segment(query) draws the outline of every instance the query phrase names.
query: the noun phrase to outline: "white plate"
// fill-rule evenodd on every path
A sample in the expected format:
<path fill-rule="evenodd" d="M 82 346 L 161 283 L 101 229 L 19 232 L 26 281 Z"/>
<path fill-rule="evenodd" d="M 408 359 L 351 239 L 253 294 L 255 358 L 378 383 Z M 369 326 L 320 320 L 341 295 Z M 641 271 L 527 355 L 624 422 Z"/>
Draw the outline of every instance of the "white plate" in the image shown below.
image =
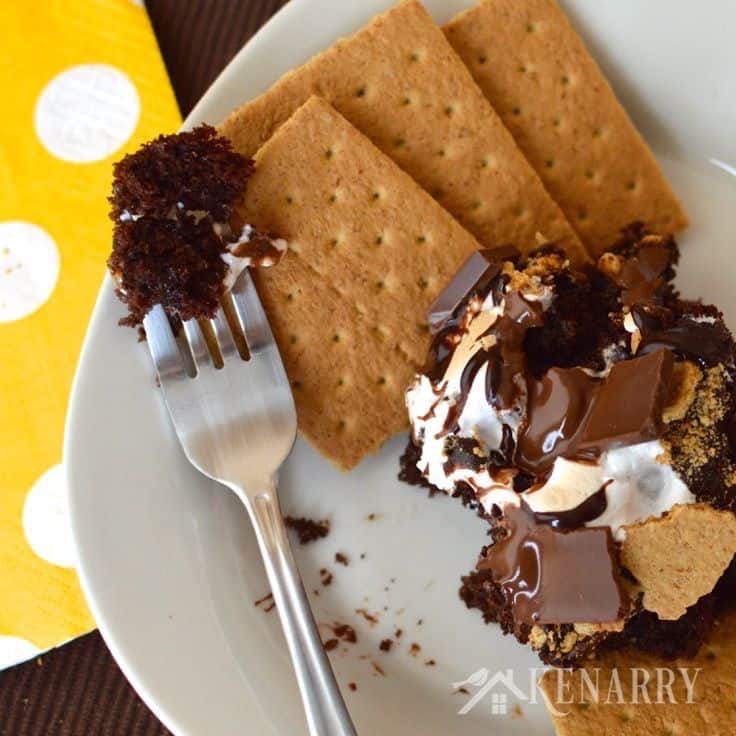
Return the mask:
<path fill-rule="evenodd" d="M 100 629 L 122 669 L 150 707 L 177 735 L 305 734 L 299 701 L 276 616 L 253 606 L 268 590 L 246 515 L 230 495 L 198 475 L 184 460 L 163 409 L 145 346 L 136 344 L 133 332 L 115 327 L 122 312 L 108 279 L 101 290 L 76 378 L 66 436 L 66 463 L 82 583 Z M 313 601 L 317 619 L 353 623 L 360 642 L 333 657 L 340 683 L 356 682 L 359 690 L 345 694 L 361 734 L 416 736 L 430 734 L 550 734 L 552 729 L 542 705 L 522 702 L 523 716 L 509 712 L 516 697 L 498 686 L 497 707 L 506 695 L 509 713 L 494 714 L 490 695 L 466 716 L 455 715 L 468 696 L 451 694 L 452 686 L 484 666 L 491 674 L 510 667 L 525 693 L 535 656 L 463 607 L 457 597 L 459 576 L 470 569 L 484 540 L 484 525 L 452 499 L 432 499 L 394 480 L 403 439 L 398 438 L 348 476 L 339 474 L 301 441 L 286 466 L 281 485 L 286 510 L 333 520 L 333 533 L 325 540 L 296 550 L 307 587 L 321 592 Z M 736 167 L 736 50 L 731 31 L 736 25 L 736 4 L 709 2 L 707 15 L 685 0 L 620 0 L 614 4 L 575 0 L 565 4 L 646 137 L 652 143 L 696 224 L 682 240 L 684 255 L 679 282 L 687 295 L 701 294 L 723 306 L 731 326 L 736 325 L 736 291 L 732 287 L 731 243 L 736 231 L 736 187 L 727 167 Z M 230 109 L 268 87 L 277 77 L 390 5 L 390 0 L 293 0 L 238 54 L 186 122 L 218 122 Z M 441 22 L 470 3 L 463 0 L 428 0 L 427 5 Z M 405 631 L 400 646 L 388 654 L 378 652 L 379 641 L 398 627 Z M 358 607 L 379 613 L 380 623 L 372 628 L 354 612 Z M 336 578 L 330 588 L 319 585 L 319 568 L 331 568 Z M 348 569 L 332 562 L 338 549 L 352 558 Z M 416 659 L 407 653 L 412 641 L 423 647 Z M 383 678 L 372 669 L 374 659 L 388 673 Z M 381 515 L 373 523 L 364 519 L 370 512 Z"/>

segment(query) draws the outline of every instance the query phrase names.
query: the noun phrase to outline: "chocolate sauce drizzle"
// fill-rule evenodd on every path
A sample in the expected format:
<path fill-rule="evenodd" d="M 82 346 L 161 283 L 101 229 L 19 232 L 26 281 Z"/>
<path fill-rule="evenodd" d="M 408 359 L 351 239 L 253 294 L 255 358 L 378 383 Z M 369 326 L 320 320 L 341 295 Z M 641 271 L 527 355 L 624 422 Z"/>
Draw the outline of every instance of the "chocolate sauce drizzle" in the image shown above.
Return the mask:
<path fill-rule="evenodd" d="M 635 323 L 641 333 L 641 341 L 637 354 L 645 355 L 663 348 L 667 349 L 684 358 L 693 360 L 705 368 L 728 361 L 732 345 L 730 337 L 719 322 L 697 322 L 692 317 L 682 316 L 669 326 L 665 326 L 664 321 L 658 313 L 648 310 L 645 305 L 634 305 L 630 310 Z"/>

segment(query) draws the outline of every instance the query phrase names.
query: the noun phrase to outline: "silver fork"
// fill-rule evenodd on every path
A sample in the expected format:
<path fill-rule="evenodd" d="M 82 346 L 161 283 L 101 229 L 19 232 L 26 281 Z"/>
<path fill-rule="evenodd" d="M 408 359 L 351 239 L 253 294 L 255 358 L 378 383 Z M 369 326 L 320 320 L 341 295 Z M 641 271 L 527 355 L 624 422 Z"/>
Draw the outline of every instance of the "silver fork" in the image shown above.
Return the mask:
<path fill-rule="evenodd" d="M 183 334 L 177 339 L 162 308 L 158 305 L 144 320 L 147 339 L 168 410 L 186 456 L 199 471 L 231 489 L 249 511 L 296 674 L 311 736 L 348 736 L 356 733 L 322 644 L 288 540 L 277 497 L 277 472 L 291 451 L 296 435 L 296 412 L 286 372 L 250 274 L 246 270 L 227 298 L 232 300 L 230 314 L 236 330 L 235 335 L 222 308 L 210 322 L 220 355 L 213 355 L 200 327 L 194 319 L 183 323 Z M 244 334 L 249 354 L 246 362 L 236 339 L 239 329 Z"/>

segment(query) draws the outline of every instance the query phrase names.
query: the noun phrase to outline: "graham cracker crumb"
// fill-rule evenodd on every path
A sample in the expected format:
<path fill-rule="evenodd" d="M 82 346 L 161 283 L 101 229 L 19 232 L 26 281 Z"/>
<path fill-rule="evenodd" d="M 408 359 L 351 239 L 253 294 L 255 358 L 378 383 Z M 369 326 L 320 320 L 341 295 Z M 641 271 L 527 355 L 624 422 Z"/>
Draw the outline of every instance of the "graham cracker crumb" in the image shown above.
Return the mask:
<path fill-rule="evenodd" d="M 563 640 L 560 645 L 560 648 L 562 652 L 566 653 L 572 650 L 578 639 L 578 634 L 574 631 L 569 631 L 565 636 Z"/>
<path fill-rule="evenodd" d="M 533 649 L 539 650 L 545 645 L 546 641 L 546 632 L 538 625 L 533 626 L 529 635 L 529 642 Z"/>
<path fill-rule="evenodd" d="M 673 465 L 685 482 L 692 486 L 698 478 L 701 471 L 708 462 L 718 457 L 724 441 L 724 436 L 717 426 L 724 417 L 728 408 L 726 402 L 729 394 L 726 386 L 727 376 L 724 368 L 720 365 L 708 369 L 703 377 L 694 385 L 694 396 L 682 421 L 671 419 L 664 440 L 669 444 Z M 692 381 L 692 375 L 687 380 Z"/>
<path fill-rule="evenodd" d="M 565 256 L 556 252 L 552 252 L 534 256 L 529 259 L 524 269 L 524 273 L 531 277 L 544 277 L 563 269 L 567 261 Z"/>
<path fill-rule="evenodd" d="M 702 371 L 693 363 L 689 361 L 675 362 L 672 375 L 672 381 L 669 394 L 662 418 L 663 422 L 667 424 L 684 418 L 695 399 L 697 386 L 703 377 Z"/>

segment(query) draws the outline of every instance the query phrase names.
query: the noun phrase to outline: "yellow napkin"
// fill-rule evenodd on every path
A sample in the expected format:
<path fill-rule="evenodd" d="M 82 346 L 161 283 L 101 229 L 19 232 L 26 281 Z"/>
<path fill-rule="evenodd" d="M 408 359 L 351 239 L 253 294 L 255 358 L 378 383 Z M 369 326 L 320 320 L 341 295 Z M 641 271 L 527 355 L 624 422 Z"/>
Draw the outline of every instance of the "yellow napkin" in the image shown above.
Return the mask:
<path fill-rule="evenodd" d="M 11 0 L 2 6 L 0 45 L 4 60 L 0 67 L 0 444 L 0 669 L 93 628 L 75 573 L 61 460 L 63 424 L 70 385 L 82 340 L 110 249 L 111 225 L 107 217 L 112 162 L 156 134 L 175 130 L 181 120 L 145 9 L 135 0 L 49 0 L 39 3 Z"/>

